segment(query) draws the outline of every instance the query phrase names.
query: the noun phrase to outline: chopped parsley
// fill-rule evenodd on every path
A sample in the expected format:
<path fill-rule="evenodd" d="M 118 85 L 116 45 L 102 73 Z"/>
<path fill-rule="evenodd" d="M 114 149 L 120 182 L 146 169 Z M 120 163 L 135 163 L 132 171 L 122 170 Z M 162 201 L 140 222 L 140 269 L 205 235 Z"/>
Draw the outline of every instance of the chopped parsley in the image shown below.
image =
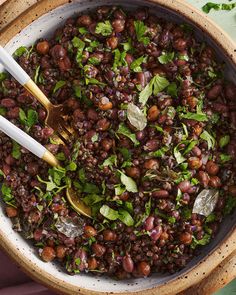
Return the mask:
<path fill-rule="evenodd" d="M 110 21 L 107 20 L 103 22 L 99 22 L 96 27 L 95 32 L 97 34 L 101 34 L 103 36 L 107 36 L 111 35 L 111 34 L 113 30 L 112 26 L 110 22 Z"/>
<path fill-rule="evenodd" d="M 144 45 L 148 45 L 150 41 L 149 37 L 145 36 L 145 35 L 147 31 L 147 27 L 144 23 L 143 21 L 137 20 L 138 21 L 134 21 L 134 25 L 137 38 L 138 41 L 143 43 Z"/>

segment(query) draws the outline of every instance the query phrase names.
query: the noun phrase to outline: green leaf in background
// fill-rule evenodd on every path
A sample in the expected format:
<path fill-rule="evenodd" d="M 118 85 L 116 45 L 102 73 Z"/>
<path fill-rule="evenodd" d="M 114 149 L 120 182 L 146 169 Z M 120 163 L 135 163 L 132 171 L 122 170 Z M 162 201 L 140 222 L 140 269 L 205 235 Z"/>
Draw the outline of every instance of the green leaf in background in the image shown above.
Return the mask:
<path fill-rule="evenodd" d="M 12 154 L 13 158 L 18 159 L 16 160 L 20 159 L 21 155 L 21 148 L 19 144 L 17 142 L 13 141 L 13 143 Z"/>
<path fill-rule="evenodd" d="M 103 168 L 107 166 L 112 170 L 113 168 L 113 166 L 117 166 L 117 157 L 116 155 L 112 155 L 106 159 L 103 163 L 104 164 L 100 165 L 100 168 Z"/>
<path fill-rule="evenodd" d="M 170 62 L 174 59 L 174 54 L 176 53 L 172 52 L 163 52 L 161 56 L 158 57 L 158 61 L 162 64 L 166 64 Z"/>
<path fill-rule="evenodd" d="M 4 81 L 8 76 L 6 72 L 1 72 L 0 75 L 0 82 Z"/>
<path fill-rule="evenodd" d="M 145 62 L 146 62 L 147 58 L 144 56 L 142 56 L 138 58 L 131 63 L 130 68 L 132 70 L 135 72 L 142 72 L 141 64 Z"/>
<path fill-rule="evenodd" d="M 129 177 L 123 173 L 123 172 L 119 170 L 121 182 L 126 188 L 127 191 L 130 192 L 134 192 L 132 193 L 138 192 L 137 186 L 135 181 L 130 177 Z"/>
<path fill-rule="evenodd" d="M 120 123 L 119 128 L 118 126 L 117 134 L 121 134 L 127 137 L 133 142 L 135 146 L 138 146 L 140 144 L 138 140 L 136 139 L 136 135 L 130 131 L 130 130 L 124 123 Z"/>
<path fill-rule="evenodd" d="M 22 124 L 23 124 L 29 128 L 30 128 L 35 125 L 38 121 L 38 114 L 35 110 L 31 109 L 27 111 L 27 116 L 23 109 L 20 109 L 19 113 L 19 117 Z"/>
<path fill-rule="evenodd" d="M 222 148 L 227 145 L 228 145 L 228 144 L 230 140 L 230 136 L 228 135 L 224 135 L 226 136 L 221 137 L 219 142 L 219 146 Z"/>
<path fill-rule="evenodd" d="M 105 217 L 110 220 L 117 220 L 119 216 L 119 215 L 118 211 L 115 210 L 106 205 L 103 205 L 100 209 L 100 213 Z"/>
<path fill-rule="evenodd" d="M 61 80 L 59 81 L 55 84 L 53 91 L 53 95 L 55 93 L 66 84 L 66 81 Z"/>
<path fill-rule="evenodd" d="M 83 58 L 83 51 L 85 47 L 85 42 L 83 41 L 79 38 L 75 36 L 72 40 L 72 43 L 75 48 L 77 48 L 76 58 L 76 62 L 80 65 Z"/>
<path fill-rule="evenodd" d="M 207 141 L 208 147 L 208 149 L 214 149 L 216 141 L 214 137 L 205 130 L 204 130 L 200 136 L 200 138 L 206 141 Z"/>

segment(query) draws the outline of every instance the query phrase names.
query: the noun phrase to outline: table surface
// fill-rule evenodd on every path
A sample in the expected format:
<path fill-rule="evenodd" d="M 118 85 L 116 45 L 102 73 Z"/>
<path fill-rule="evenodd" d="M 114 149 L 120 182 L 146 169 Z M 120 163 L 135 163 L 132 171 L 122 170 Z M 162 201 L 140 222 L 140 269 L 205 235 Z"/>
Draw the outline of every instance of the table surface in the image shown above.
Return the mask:
<path fill-rule="evenodd" d="M 23 295 L 52 295 L 56 293 L 48 290 L 44 287 L 38 284 L 32 282 L 27 276 L 20 272 L 17 266 L 15 266 L 0 250 L 0 257 L 1 265 L 7 266 L 0 269 L 0 295 L 14 295 L 18 294 Z M 232 39 L 236 42 L 236 8 L 231 11 L 211 11 L 209 15 L 213 20 L 229 34 Z M 218 292 L 214 295 L 234 295 L 236 292 L 236 279 Z M 187 2 L 200 9 L 205 4 L 210 1 L 204 0 L 186 0 Z M 227 3 L 229 0 L 220 1 L 222 0 L 214 0 L 213 3 Z M 0 0 L 0 4 L 5 1 Z"/>

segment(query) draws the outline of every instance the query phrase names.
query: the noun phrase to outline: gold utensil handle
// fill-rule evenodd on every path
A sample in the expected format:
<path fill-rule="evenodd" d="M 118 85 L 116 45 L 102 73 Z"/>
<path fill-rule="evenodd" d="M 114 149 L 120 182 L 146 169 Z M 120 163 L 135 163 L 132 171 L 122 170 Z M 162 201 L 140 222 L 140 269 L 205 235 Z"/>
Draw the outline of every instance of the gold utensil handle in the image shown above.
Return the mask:
<path fill-rule="evenodd" d="M 34 82 L 34 81 L 30 79 L 25 85 L 24 83 L 24 87 L 39 101 L 46 109 L 48 111 L 52 105 L 51 103 L 45 95 L 40 89 Z"/>

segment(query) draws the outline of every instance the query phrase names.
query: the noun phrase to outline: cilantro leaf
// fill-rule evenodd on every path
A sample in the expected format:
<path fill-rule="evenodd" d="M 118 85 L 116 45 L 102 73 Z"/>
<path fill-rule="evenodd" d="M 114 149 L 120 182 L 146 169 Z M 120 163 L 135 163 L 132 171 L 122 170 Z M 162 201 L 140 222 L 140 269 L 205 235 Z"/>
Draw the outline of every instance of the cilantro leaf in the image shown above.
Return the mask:
<path fill-rule="evenodd" d="M 207 141 L 208 147 L 208 149 L 214 149 L 216 141 L 214 137 L 205 130 L 204 130 L 200 136 L 200 138 L 206 141 Z"/>
<path fill-rule="evenodd" d="M 211 236 L 210 234 L 205 234 L 202 239 L 198 240 L 193 236 L 193 239 L 190 247 L 193 249 L 195 249 L 197 246 L 202 245 L 200 246 L 206 245 L 210 242 Z"/>
<path fill-rule="evenodd" d="M 136 139 L 136 135 L 132 133 L 128 127 L 123 123 L 120 123 L 119 128 L 118 126 L 117 134 L 121 134 L 127 137 L 133 142 L 135 146 L 138 146 L 140 144 L 138 140 Z"/>
<path fill-rule="evenodd" d="M 134 25 L 137 38 L 138 41 L 143 43 L 144 45 L 148 45 L 150 41 L 149 37 L 146 37 L 145 34 L 147 31 L 147 26 L 143 23 L 145 22 L 141 21 L 137 20 L 138 21 L 134 21 Z"/>
<path fill-rule="evenodd" d="M 128 192 L 134 192 L 132 193 L 138 192 L 137 186 L 135 181 L 130 177 L 129 177 L 122 172 L 123 171 L 118 170 L 120 174 L 120 178 L 121 182 L 125 187 Z"/>
<path fill-rule="evenodd" d="M 135 72 L 142 72 L 141 64 L 145 62 L 146 62 L 147 58 L 144 56 L 142 56 L 132 62 L 130 66 L 130 69 L 134 71 Z"/>
<path fill-rule="evenodd" d="M 113 30 L 112 26 L 110 22 L 111 21 L 106 20 L 105 22 L 101 22 L 97 23 L 97 25 L 95 31 L 96 34 L 101 34 L 103 36 L 107 36 L 111 35 L 111 34 Z"/>
<path fill-rule="evenodd" d="M 14 197 L 13 197 L 11 188 L 9 187 L 4 183 L 3 182 L 1 189 L 2 199 L 3 197 L 4 202 L 11 202 Z"/>
<path fill-rule="evenodd" d="M 38 113 L 36 111 L 31 109 L 27 111 L 27 116 L 26 114 L 20 107 L 19 116 L 21 123 L 25 125 L 29 128 L 30 128 L 35 125 L 38 121 Z"/>
<path fill-rule="evenodd" d="M 169 149 L 169 147 L 165 146 L 161 147 L 163 148 L 158 149 L 158 150 L 151 153 L 150 154 L 151 156 L 156 157 L 163 157 L 165 154 Z"/>
<path fill-rule="evenodd" d="M 122 54 L 119 49 L 116 49 L 113 51 L 114 55 L 114 60 L 112 69 L 115 71 L 116 71 L 118 67 L 122 66 L 126 66 L 127 64 L 126 59 L 125 61 L 126 53 L 127 52 L 123 51 Z"/>
<path fill-rule="evenodd" d="M 55 93 L 66 84 L 66 81 L 61 80 L 59 81 L 55 84 L 53 91 L 53 95 Z"/>
<path fill-rule="evenodd" d="M 75 36 L 72 40 L 72 43 L 75 48 L 77 48 L 76 58 L 76 62 L 80 65 L 82 61 L 83 57 L 83 51 L 85 46 L 85 42 L 83 41 L 79 38 Z"/>
<path fill-rule="evenodd" d="M 162 91 L 170 84 L 168 80 L 166 78 L 159 75 L 155 75 L 151 80 L 140 93 L 139 96 L 139 102 L 143 104 L 141 105 L 145 105 L 147 103 L 148 99 L 152 94 L 155 95 Z"/>
<path fill-rule="evenodd" d="M 230 140 L 230 136 L 228 135 L 224 135 L 226 136 L 221 137 L 219 143 L 220 148 L 222 148 L 227 145 L 228 145 L 228 144 Z"/>
<path fill-rule="evenodd" d="M 111 171 L 113 169 L 113 165 L 117 166 L 117 157 L 116 155 L 112 155 L 106 159 L 103 163 L 103 164 L 98 167 L 103 168 L 107 166 L 110 167 Z"/>
<path fill-rule="evenodd" d="M 158 57 L 158 61 L 162 64 L 166 64 L 170 62 L 174 59 L 174 52 L 163 52 L 161 56 Z"/>
<path fill-rule="evenodd" d="M 19 144 L 17 142 L 13 141 L 13 143 L 12 154 L 13 158 L 18 159 L 16 160 L 20 159 L 21 155 L 21 148 Z"/>

